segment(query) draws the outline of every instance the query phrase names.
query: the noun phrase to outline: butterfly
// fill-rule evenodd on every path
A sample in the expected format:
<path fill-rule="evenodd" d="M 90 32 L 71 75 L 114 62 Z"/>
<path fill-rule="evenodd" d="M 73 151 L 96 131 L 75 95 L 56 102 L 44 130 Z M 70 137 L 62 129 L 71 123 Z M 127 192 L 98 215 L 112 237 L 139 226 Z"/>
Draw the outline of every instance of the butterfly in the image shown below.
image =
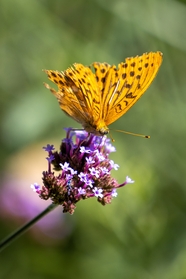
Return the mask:
<path fill-rule="evenodd" d="M 148 88 L 154 79 L 162 62 L 162 52 L 148 52 L 140 56 L 126 58 L 125 62 L 121 62 L 118 66 L 95 62 L 89 67 L 78 63 L 72 64 L 74 65 L 63 72 L 48 70 L 44 70 L 50 80 L 59 86 L 57 91 L 45 83 L 45 85 L 56 97 L 62 110 L 75 120 L 80 123 L 87 132 L 100 136 L 110 133 L 108 126 L 119 118 L 124 114 L 132 107 Z"/>

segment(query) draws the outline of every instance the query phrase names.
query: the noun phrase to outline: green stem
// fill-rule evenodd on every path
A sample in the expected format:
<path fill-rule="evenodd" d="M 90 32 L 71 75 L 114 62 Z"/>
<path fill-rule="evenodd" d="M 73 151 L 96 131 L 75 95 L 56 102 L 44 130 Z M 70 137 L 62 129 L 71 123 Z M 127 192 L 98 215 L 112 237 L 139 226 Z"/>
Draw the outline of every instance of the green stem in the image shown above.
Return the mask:
<path fill-rule="evenodd" d="M 44 216 L 57 207 L 59 205 L 53 204 L 51 204 L 43 211 L 33 219 L 14 232 L 7 237 L 3 240 L 0 243 L 0 252 L 6 247 L 11 244 L 11 243 L 25 232 L 33 225 Z"/>

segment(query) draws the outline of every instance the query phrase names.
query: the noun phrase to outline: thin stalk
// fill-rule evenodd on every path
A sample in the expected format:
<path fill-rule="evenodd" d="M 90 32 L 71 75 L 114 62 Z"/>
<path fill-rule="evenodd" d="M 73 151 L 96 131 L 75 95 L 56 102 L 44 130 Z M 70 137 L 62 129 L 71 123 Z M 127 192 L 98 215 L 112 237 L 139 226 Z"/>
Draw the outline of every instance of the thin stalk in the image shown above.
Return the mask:
<path fill-rule="evenodd" d="M 0 243 L 0 252 L 13 242 L 13 241 L 19 237 L 24 233 L 39 220 L 44 216 L 50 212 L 58 206 L 59 205 L 53 204 L 52 204 L 47 207 L 47 208 L 34 218 L 30 221 L 11 234 L 3 240 Z"/>

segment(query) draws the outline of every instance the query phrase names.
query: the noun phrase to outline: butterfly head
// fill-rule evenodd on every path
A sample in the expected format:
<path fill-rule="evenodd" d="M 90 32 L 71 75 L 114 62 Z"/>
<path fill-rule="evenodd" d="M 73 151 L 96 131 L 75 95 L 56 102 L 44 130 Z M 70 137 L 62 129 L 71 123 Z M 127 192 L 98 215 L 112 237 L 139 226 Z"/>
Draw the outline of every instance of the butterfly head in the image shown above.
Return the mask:
<path fill-rule="evenodd" d="M 109 130 L 107 126 L 103 126 L 105 127 L 102 127 L 97 131 L 99 136 L 107 135 L 109 132 Z"/>
<path fill-rule="evenodd" d="M 89 133 L 91 133 L 97 136 L 103 136 L 108 134 L 109 132 L 109 128 L 106 126 L 104 121 L 103 120 L 101 121 L 99 120 L 98 122 L 93 124 L 91 123 L 89 124 L 87 123 L 83 125 L 84 129 Z"/>

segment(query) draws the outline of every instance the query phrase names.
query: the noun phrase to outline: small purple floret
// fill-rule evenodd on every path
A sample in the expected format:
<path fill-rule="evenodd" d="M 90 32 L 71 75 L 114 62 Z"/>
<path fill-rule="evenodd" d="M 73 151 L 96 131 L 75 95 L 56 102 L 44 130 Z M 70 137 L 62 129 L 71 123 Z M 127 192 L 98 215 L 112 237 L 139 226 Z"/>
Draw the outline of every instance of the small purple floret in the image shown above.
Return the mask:
<path fill-rule="evenodd" d="M 50 164 L 55 158 L 53 154 L 50 154 L 52 155 L 48 155 L 50 156 L 46 158 Z"/>
<path fill-rule="evenodd" d="M 31 185 L 31 190 L 32 188 L 34 192 L 38 192 L 40 189 L 40 185 L 36 183 L 32 184 Z"/>
<path fill-rule="evenodd" d="M 42 148 L 44 149 L 44 150 L 48 152 L 52 152 L 55 148 L 54 149 L 54 145 L 47 144 L 47 146 Z"/>

